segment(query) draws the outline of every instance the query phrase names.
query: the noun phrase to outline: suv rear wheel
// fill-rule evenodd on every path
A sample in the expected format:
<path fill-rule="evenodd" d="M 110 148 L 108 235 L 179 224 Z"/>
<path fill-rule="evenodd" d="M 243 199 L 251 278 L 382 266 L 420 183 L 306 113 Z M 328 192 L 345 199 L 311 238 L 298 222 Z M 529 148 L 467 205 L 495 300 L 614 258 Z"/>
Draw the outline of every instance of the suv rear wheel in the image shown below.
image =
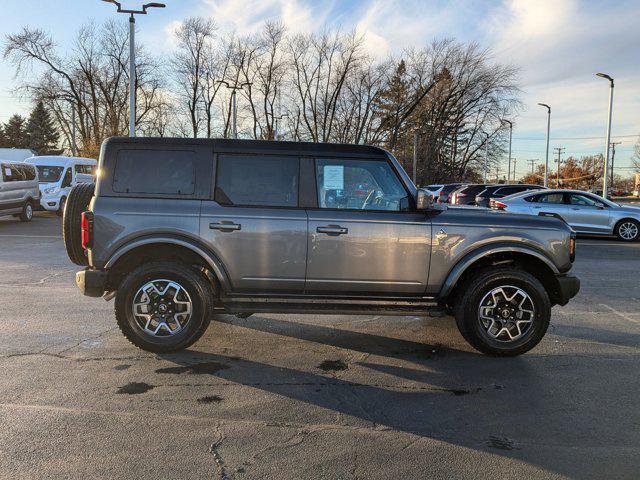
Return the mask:
<path fill-rule="evenodd" d="M 547 292 L 539 280 L 527 272 L 513 267 L 484 269 L 474 274 L 473 278 L 463 285 L 455 309 L 455 316 L 458 327 L 464 338 L 476 349 L 486 354 L 498 356 L 515 356 L 527 352 L 538 344 L 544 335 L 549 325 L 551 305 Z"/>
<path fill-rule="evenodd" d="M 203 335 L 209 325 L 214 291 L 210 283 L 202 273 L 182 263 L 166 261 L 149 263 L 135 269 L 127 275 L 117 291 L 115 302 L 115 314 L 119 328 L 131 343 L 144 350 L 157 353 L 169 353 L 189 347 Z"/>

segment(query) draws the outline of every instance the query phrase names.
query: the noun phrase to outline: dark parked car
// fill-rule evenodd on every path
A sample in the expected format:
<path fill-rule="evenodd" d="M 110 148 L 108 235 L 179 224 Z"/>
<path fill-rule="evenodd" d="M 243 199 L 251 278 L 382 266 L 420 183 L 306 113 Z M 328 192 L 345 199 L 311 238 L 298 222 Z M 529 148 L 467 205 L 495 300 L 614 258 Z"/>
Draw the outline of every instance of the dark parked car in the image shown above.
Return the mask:
<path fill-rule="evenodd" d="M 518 184 L 506 185 L 493 185 L 488 187 L 476 195 L 475 200 L 476 205 L 484 207 L 490 207 L 490 200 L 501 198 L 525 191 L 542 189 L 545 188 L 539 185 L 525 184 Z"/>
<path fill-rule="evenodd" d="M 484 184 L 468 184 L 470 185 L 465 185 L 458 189 L 453 192 L 451 196 L 450 203 L 454 205 L 476 205 L 476 195 L 478 194 L 488 187 L 490 185 Z"/>
<path fill-rule="evenodd" d="M 65 245 L 72 261 L 87 267 L 77 273 L 75 282 L 85 295 L 115 300 L 115 317 L 120 330 L 134 345 L 152 352 L 171 352 L 188 347 L 203 335 L 215 312 L 242 315 L 267 312 L 276 313 L 425 315 L 430 310 L 452 310 L 463 337 L 482 353 L 504 356 L 519 355 L 534 347 L 546 333 L 553 304 L 566 304 L 579 290 L 579 280 L 569 275 L 574 257 L 575 234 L 565 223 L 555 219 L 476 209 L 451 208 L 433 203 L 433 196 L 425 190 L 417 189 L 396 159 L 386 151 L 371 146 L 213 139 L 111 138 L 102 144 L 97 185 L 79 184 L 70 192 L 63 220 Z"/>
<path fill-rule="evenodd" d="M 441 203 L 450 203 L 450 198 L 452 193 L 463 185 L 462 183 L 454 183 L 452 184 L 448 184 L 444 185 L 440 191 L 438 192 L 438 196 L 437 201 Z"/>

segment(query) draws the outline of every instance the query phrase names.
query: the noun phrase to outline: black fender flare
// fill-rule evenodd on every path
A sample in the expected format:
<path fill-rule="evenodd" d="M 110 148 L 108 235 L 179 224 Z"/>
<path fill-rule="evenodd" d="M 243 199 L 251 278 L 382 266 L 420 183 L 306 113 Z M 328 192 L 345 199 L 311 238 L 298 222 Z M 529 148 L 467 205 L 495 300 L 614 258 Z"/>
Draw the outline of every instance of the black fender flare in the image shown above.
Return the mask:
<path fill-rule="evenodd" d="M 158 244 L 169 244 L 184 247 L 190 250 L 202 258 L 210 268 L 220 283 L 223 291 L 231 291 L 231 285 L 229 277 L 223 264 L 216 254 L 196 241 L 187 237 L 171 235 L 156 235 L 133 239 L 125 244 L 118 247 L 109 258 L 105 265 L 104 269 L 109 269 L 125 254 L 134 249 L 145 245 Z"/>
<path fill-rule="evenodd" d="M 504 242 L 485 245 L 469 252 L 458 261 L 448 274 L 438 296 L 439 298 L 443 298 L 449 295 L 453 290 L 457 282 L 467 269 L 471 267 L 476 262 L 482 258 L 497 253 L 517 253 L 529 255 L 545 263 L 555 275 L 561 274 L 556 265 L 543 253 L 532 247 L 520 244 Z"/>

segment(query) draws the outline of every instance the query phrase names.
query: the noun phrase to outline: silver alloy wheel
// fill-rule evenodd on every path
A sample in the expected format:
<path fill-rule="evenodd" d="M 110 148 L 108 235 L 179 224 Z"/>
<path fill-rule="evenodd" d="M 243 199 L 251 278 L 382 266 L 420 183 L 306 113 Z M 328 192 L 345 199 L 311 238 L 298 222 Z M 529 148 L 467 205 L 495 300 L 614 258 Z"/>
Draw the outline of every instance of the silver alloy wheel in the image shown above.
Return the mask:
<path fill-rule="evenodd" d="M 618 229 L 619 234 L 623 239 L 627 240 L 631 240 L 635 239 L 638 235 L 638 226 L 634 222 L 625 222 L 620 225 Z"/>
<path fill-rule="evenodd" d="M 533 301 L 529 295 L 519 287 L 505 285 L 494 288 L 482 298 L 478 311 L 479 318 L 482 326 L 490 338 L 502 342 L 512 342 L 521 338 L 531 330 L 535 316 L 535 309 Z"/>
<path fill-rule="evenodd" d="M 33 213 L 33 208 L 30 203 L 27 203 L 25 207 L 25 214 L 27 219 L 30 220 L 32 219 Z"/>
<path fill-rule="evenodd" d="M 153 336 L 161 337 L 172 336 L 182 331 L 189 321 L 192 314 L 192 301 L 187 291 L 178 283 L 172 280 L 156 279 L 146 283 L 138 290 L 133 299 L 132 306 L 132 311 L 137 324 L 146 333 Z"/>

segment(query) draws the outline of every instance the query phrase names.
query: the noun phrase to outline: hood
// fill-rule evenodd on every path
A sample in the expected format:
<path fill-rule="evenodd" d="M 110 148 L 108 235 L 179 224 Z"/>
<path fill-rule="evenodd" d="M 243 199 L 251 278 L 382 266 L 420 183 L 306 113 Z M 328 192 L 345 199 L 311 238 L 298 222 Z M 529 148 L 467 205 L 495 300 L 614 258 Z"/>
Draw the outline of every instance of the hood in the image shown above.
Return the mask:
<path fill-rule="evenodd" d="M 632 213 L 638 215 L 640 215 L 640 206 L 622 205 L 621 205 L 617 208 L 622 211 Z"/>

